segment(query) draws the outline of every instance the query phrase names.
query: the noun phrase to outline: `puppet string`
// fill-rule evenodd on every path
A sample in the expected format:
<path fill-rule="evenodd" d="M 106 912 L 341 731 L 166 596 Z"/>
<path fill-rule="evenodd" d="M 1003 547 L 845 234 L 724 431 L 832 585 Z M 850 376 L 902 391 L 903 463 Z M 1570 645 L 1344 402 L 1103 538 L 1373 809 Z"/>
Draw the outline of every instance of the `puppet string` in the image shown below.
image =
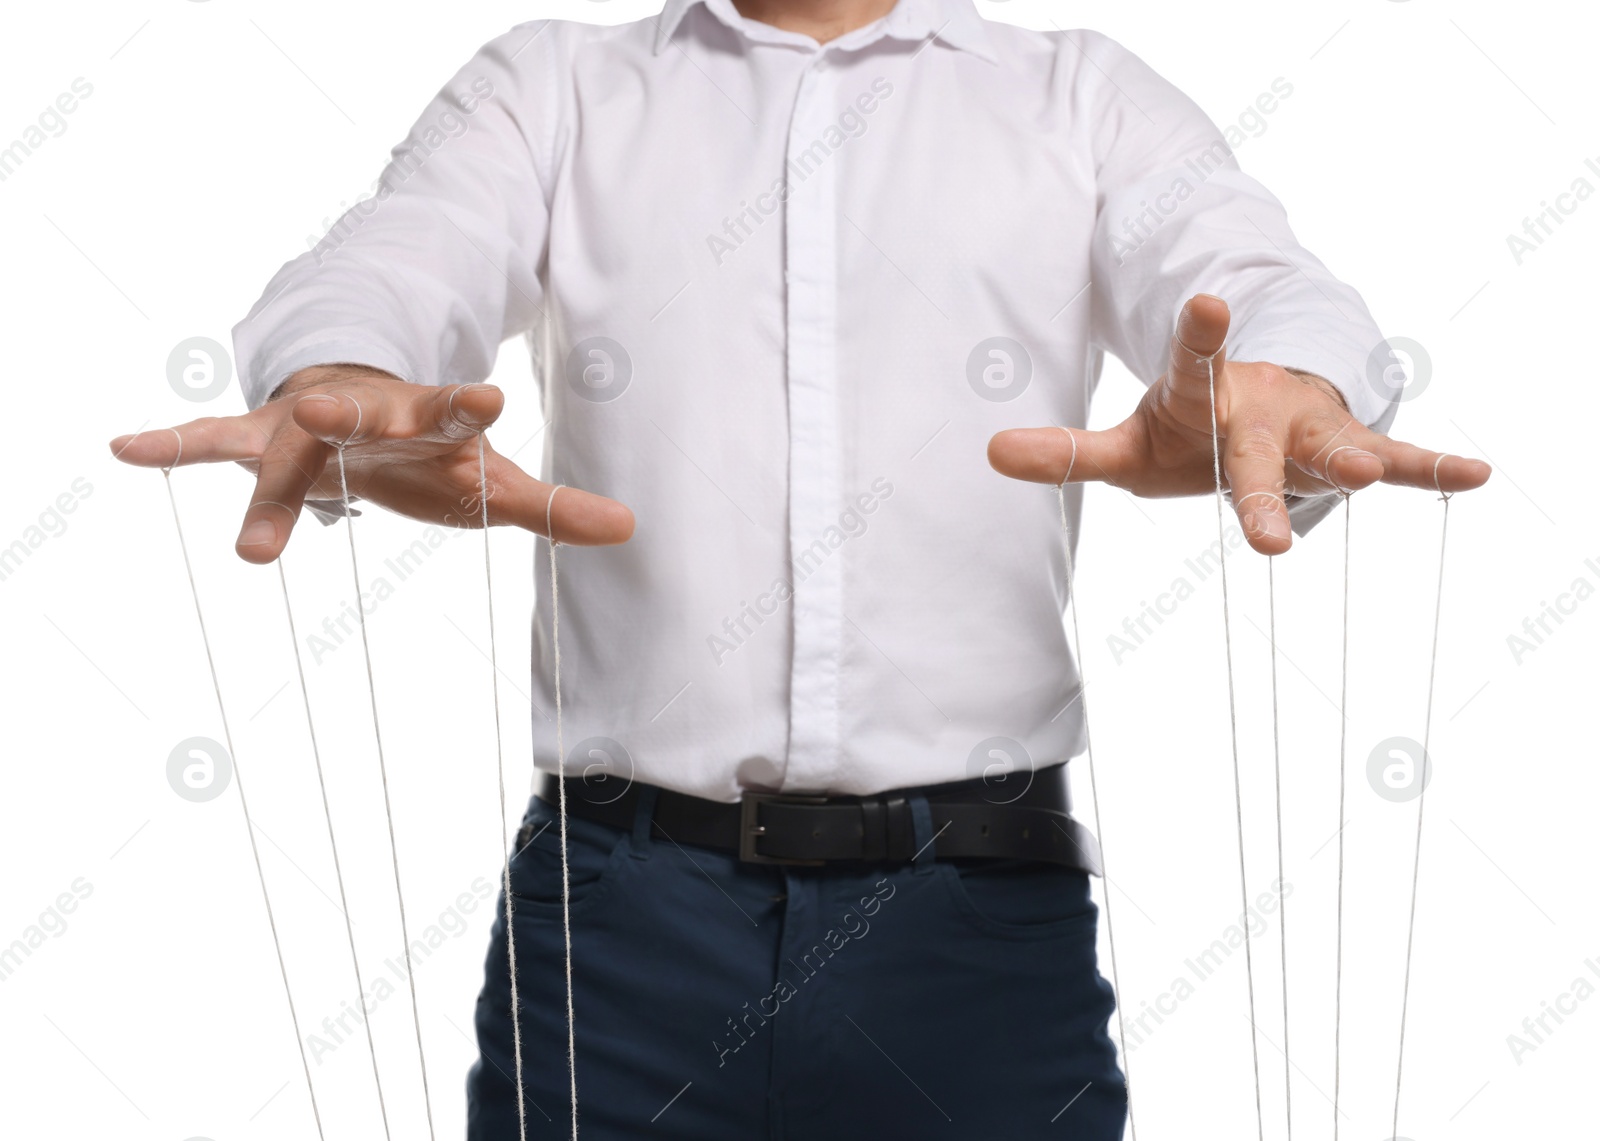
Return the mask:
<path fill-rule="evenodd" d="M 355 940 L 322 762 L 310 706 L 309 695 L 281 556 L 276 562 L 305 714 L 340 899 L 340 909 L 344 922 L 358 997 L 358 1008 L 365 1010 L 365 990 Z M 385 1139 L 391 1136 L 387 1111 L 376 1054 L 370 1017 L 365 1016 L 360 1019 L 364 1027 L 383 1125 Z"/>
<path fill-rule="evenodd" d="M 1429 782 L 1431 722 L 1436 675 L 1448 528 L 1448 506 L 1452 493 L 1445 493 L 1439 485 L 1438 468 L 1444 457 L 1440 456 L 1434 467 L 1434 479 L 1443 504 L 1433 630 L 1421 765 L 1417 779 L 1422 783 L 1417 799 L 1418 804 L 1401 1007 L 1392 1132 L 1397 1131 L 1400 1106 L 1406 1029 L 1414 936 L 1426 790 Z"/>
<path fill-rule="evenodd" d="M 1223 480 L 1216 399 L 1215 354 L 1204 358 L 1207 367 L 1211 426 L 1211 436 L 1219 549 L 1219 567 L 1223 608 L 1223 632 L 1228 685 L 1228 699 L 1242 908 L 1247 914 L 1250 908 L 1245 852 L 1242 795 L 1239 764 L 1238 731 L 1231 635 L 1231 618 L 1227 571 L 1227 546 L 1224 525 L 1226 499 Z M 1245 940 L 1246 974 L 1258 1134 L 1258 1141 L 1265 1141 L 1256 1024 L 1253 965 L 1249 939 Z"/>
<path fill-rule="evenodd" d="M 1084 726 L 1085 750 L 1093 808 L 1095 835 L 1100 838 L 1101 877 L 1106 886 L 1104 894 L 1108 947 L 1118 1023 L 1119 1048 L 1122 1063 L 1128 1112 L 1130 1141 L 1137 1139 L 1131 1088 L 1131 1063 L 1126 1043 L 1125 1019 L 1118 968 L 1108 863 L 1105 856 L 1105 846 L 1086 694 L 1085 662 L 1080 638 L 1073 547 L 1066 503 L 1066 487 L 1077 459 L 1077 442 L 1070 430 L 1064 428 L 1074 447 L 1067 471 L 1057 489 L 1068 598 L 1070 605 L 1074 654 L 1077 658 L 1079 677 L 1078 695 Z"/>
<path fill-rule="evenodd" d="M 549 541 L 552 631 L 553 684 L 556 718 L 556 737 L 559 835 L 561 854 L 562 884 L 562 924 L 563 928 L 568 1061 L 572 1140 L 578 1141 L 578 1099 L 576 1079 L 575 1018 L 573 992 L 572 941 L 570 911 L 570 874 L 568 861 L 565 760 L 560 680 L 559 607 L 559 579 L 556 554 L 557 543 L 553 527 L 553 501 L 561 486 L 557 485 L 552 490 L 546 506 L 546 531 Z"/>
<path fill-rule="evenodd" d="M 426 1116 L 430 1140 L 435 1136 L 411 950 L 403 893 L 386 763 L 380 727 L 365 607 L 360 604 L 361 587 L 345 458 L 347 440 L 336 448 L 342 503 L 346 523 L 353 580 L 357 596 L 357 610 L 382 790 L 404 955 Z M 358 421 L 352 438 L 360 431 L 359 406 Z"/>
<path fill-rule="evenodd" d="M 1344 537 L 1341 640 L 1340 730 L 1338 764 L 1339 768 L 1335 958 L 1334 1027 L 1333 1139 L 1338 1140 L 1340 1119 L 1342 996 L 1343 925 L 1345 871 L 1346 777 L 1349 620 L 1349 569 L 1351 518 L 1351 498 L 1344 493 Z"/>
<path fill-rule="evenodd" d="M 522 1059 L 522 1043 L 511 881 L 511 851 L 508 831 L 506 790 L 498 681 L 499 675 L 495 629 L 490 541 L 489 492 L 484 434 L 480 432 L 478 437 L 479 489 L 482 528 L 484 537 L 484 564 L 487 604 L 489 657 L 491 673 L 502 851 L 506 853 L 502 876 L 515 1077 L 519 1138 L 526 1141 L 526 1100 Z"/>
<path fill-rule="evenodd" d="M 184 565 L 190 588 L 235 783 L 239 791 L 239 800 L 275 951 L 319 1139 L 324 1137 L 323 1127 L 312 1081 L 275 917 L 254 832 L 254 827 L 248 804 L 243 776 L 221 692 L 220 683 L 170 475 L 171 469 L 181 459 L 182 439 L 179 435 L 179 453 L 172 465 L 162 469 Z"/>
<path fill-rule="evenodd" d="M 1268 557 L 1269 644 L 1270 648 L 1274 788 L 1278 879 L 1280 885 L 1286 883 L 1284 859 L 1279 699 L 1278 686 L 1278 650 L 1276 638 L 1275 557 Z M 1279 906 L 1280 946 L 1280 975 L 1283 1017 L 1282 1021 L 1286 1128 L 1286 1140 L 1292 1141 L 1292 1091 L 1289 1013 L 1289 992 L 1287 962 L 1287 923 L 1285 902 L 1280 894 Z"/>

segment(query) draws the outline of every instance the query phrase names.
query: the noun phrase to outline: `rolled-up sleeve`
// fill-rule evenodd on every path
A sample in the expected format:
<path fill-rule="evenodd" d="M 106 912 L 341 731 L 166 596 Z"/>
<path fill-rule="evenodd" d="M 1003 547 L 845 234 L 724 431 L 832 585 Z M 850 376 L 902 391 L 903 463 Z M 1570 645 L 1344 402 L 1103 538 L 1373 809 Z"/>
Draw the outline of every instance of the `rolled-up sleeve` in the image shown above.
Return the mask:
<path fill-rule="evenodd" d="M 1231 360 L 1268 362 L 1317 374 L 1335 385 L 1357 420 L 1382 432 L 1396 413 L 1392 395 L 1368 380 L 1368 362 L 1384 340 L 1362 297 L 1298 242 L 1279 200 L 1241 169 L 1222 131 L 1188 97 L 1116 42 L 1094 33 L 1072 33 L 1074 48 L 1087 58 L 1080 71 L 1084 106 L 1090 108 L 1098 192 L 1091 271 L 1093 303 L 1092 336 L 1096 347 L 1116 354 L 1143 383 L 1150 384 L 1166 371 L 1171 335 L 1182 304 L 1197 292 L 1211 293 L 1226 300 L 1233 316 L 1226 349 Z M 1327 496 L 1290 505 L 1296 531 L 1303 531 L 1332 505 Z"/>
<path fill-rule="evenodd" d="M 378 368 L 424 385 L 477 382 L 489 375 L 501 342 L 532 327 L 543 311 L 540 270 L 546 248 L 551 134 L 547 119 L 556 81 L 545 23 L 522 24 L 484 46 L 430 102 L 404 140 L 393 150 L 373 195 L 346 212 L 317 246 L 281 267 L 248 315 L 232 331 L 246 403 L 257 408 L 294 372 L 317 364 L 350 363 Z"/>

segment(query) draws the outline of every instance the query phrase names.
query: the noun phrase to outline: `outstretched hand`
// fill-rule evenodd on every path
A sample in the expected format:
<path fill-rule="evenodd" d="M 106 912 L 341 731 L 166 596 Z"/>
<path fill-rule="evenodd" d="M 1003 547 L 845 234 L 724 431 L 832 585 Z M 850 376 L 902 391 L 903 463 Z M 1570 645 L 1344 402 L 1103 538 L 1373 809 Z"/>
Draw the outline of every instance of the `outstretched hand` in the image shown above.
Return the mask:
<path fill-rule="evenodd" d="M 342 444 L 348 493 L 413 518 L 452 526 L 481 527 L 479 435 L 499 417 L 505 403 L 502 391 L 488 384 L 433 387 L 408 383 L 376 369 L 332 364 L 304 370 L 287 381 L 274 399 L 244 415 L 206 418 L 114 439 L 110 445 L 118 458 L 133 465 L 160 468 L 232 461 L 256 473 L 256 485 L 235 546 L 239 556 L 252 563 L 269 563 L 283 551 L 306 498 L 338 500 L 343 495 L 337 453 Z M 622 503 L 572 488 L 548 504 L 554 488 L 530 476 L 483 440 L 489 524 L 515 526 L 576 546 L 626 542 L 633 532 L 633 515 Z M 554 536 L 546 534 L 547 505 Z"/>
<path fill-rule="evenodd" d="M 1214 490 L 1212 370 L 1215 378 L 1215 425 L 1221 453 L 1222 478 L 1251 547 L 1267 555 L 1287 551 L 1292 537 L 1284 495 L 1316 495 L 1333 491 L 1350 492 L 1380 482 L 1452 493 L 1484 485 L 1492 471 L 1484 461 L 1432 452 L 1372 431 L 1353 418 L 1337 390 L 1325 379 L 1263 362 L 1228 362 L 1223 351 L 1231 317 L 1225 301 L 1202 293 L 1185 303 L 1171 346 L 1168 372 L 1149 388 L 1130 418 L 1107 430 L 1040 428 L 1006 430 L 992 437 L 989 460 L 999 473 L 1017 479 L 1053 484 L 1098 480 L 1145 497 L 1192 495 Z"/>

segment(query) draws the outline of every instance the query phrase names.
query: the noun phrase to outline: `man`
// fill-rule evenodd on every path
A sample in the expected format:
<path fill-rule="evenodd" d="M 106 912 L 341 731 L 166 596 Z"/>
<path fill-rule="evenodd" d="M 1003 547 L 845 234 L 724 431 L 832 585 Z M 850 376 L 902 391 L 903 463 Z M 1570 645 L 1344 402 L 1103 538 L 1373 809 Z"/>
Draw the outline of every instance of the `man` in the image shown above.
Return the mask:
<path fill-rule="evenodd" d="M 1214 415 L 1226 484 L 1252 548 L 1277 554 L 1343 490 L 1382 481 L 1453 492 L 1483 484 L 1488 466 L 1387 439 L 1392 403 L 1366 376 L 1380 336 L 1359 296 L 1298 245 L 1276 200 L 1238 169 L 1218 131 L 1192 103 L 1117 44 L 1091 33 L 1040 33 L 987 22 L 964 0 L 670 0 L 661 16 L 617 27 L 527 23 L 486 46 L 431 103 L 385 173 L 382 191 L 279 273 L 234 336 L 252 412 L 114 442 L 132 463 L 240 461 L 259 473 L 237 547 L 253 563 L 277 558 L 304 502 L 339 498 L 334 452 L 342 443 L 353 493 L 418 519 L 454 522 L 479 491 L 478 437 L 501 412 L 502 393 L 481 383 L 508 335 L 531 335 L 550 429 L 541 480 L 488 449 L 491 518 L 559 541 L 567 770 L 608 776 L 568 787 L 576 1084 L 585 1136 L 697 1138 L 1068 1137 L 1101 1141 L 1121 1136 L 1126 1098 L 1107 1026 L 1112 997 L 1095 967 L 1094 843 L 1067 814 L 1063 763 L 1082 749 L 1083 719 L 1063 625 L 1064 559 L 1053 484 L 1100 479 L 1144 496 L 1210 491 Z M 543 797 L 532 800 L 511 866 L 528 1132 L 553 1138 L 568 1131 L 561 855 L 553 821 L 555 725 L 533 722 Z M 482 1056 L 469 1081 L 472 1138 L 518 1135 L 506 931 L 497 924 L 476 1019 Z M 1109 432 L 1085 431 L 1088 398 L 1108 350 L 1151 386 L 1133 416 Z M 550 598 L 539 599 L 534 646 L 539 704 L 553 708 Z"/>

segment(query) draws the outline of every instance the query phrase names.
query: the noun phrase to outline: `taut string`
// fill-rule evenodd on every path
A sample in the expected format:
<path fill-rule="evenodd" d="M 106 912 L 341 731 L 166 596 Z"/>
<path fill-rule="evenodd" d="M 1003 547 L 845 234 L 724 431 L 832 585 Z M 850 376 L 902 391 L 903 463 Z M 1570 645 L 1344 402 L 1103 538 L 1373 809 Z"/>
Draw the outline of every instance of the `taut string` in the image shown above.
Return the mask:
<path fill-rule="evenodd" d="M 1278 675 L 1278 648 L 1276 639 L 1275 556 L 1268 556 L 1269 641 L 1270 649 L 1273 755 L 1277 864 L 1279 886 L 1280 971 L 1283 1017 L 1282 1021 L 1286 1128 L 1286 1141 L 1292 1141 L 1292 1089 L 1289 1023 L 1289 991 L 1287 965 L 1287 934 L 1286 901 L 1283 894 L 1285 880 Z"/>
<path fill-rule="evenodd" d="M 1276 636 L 1275 556 L 1268 556 L 1267 567 L 1269 622 L 1268 626 L 1272 725 L 1275 833 L 1278 880 L 1280 887 L 1285 882 L 1284 839 L 1282 797 L 1279 689 L 1278 684 L 1278 647 Z M 1280 895 L 1279 904 L 1280 942 L 1280 976 L 1283 1017 L 1282 1022 L 1286 1127 L 1286 1138 L 1292 1139 L 1292 1070 L 1289 1027 L 1289 990 L 1287 972 L 1286 900 Z M 1259 497 L 1277 501 L 1277 492 L 1254 492 L 1238 498 L 1235 504 Z"/>
<path fill-rule="evenodd" d="M 385 1139 L 391 1136 L 369 1013 L 366 1008 L 364 986 L 353 932 L 353 928 L 317 738 L 312 717 L 308 691 L 281 554 L 276 562 L 306 719 L 333 860 L 340 901 L 358 994 L 358 1007 L 365 1032 L 383 1125 Z"/>
<path fill-rule="evenodd" d="M 1333 1140 L 1338 1141 L 1340 1116 L 1342 984 L 1344 887 L 1345 881 L 1345 846 L 1347 767 L 1347 726 L 1349 595 L 1349 566 L 1351 523 L 1351 501 L 1349 493 L 1341 492 L 1344 497 L 1344 539 L 1341 636 L 1341 681 L 1339 709 L 1340 725 L 1338 766 L 1339 772 L 1337 851 L 1335 1001 L 1334 1008 L 1334 1043 Z"/>
<path fill-rule="evenodd" d="M 430 1141 L 435 1137 L 425 1058 L 416 991 L 410 941 L 408 932 L 385 757 L 381 735 L 365 609 L 361 604 L 361 589 L 345 460 L 345 446 L 360 430 L 360 407 L 357 403 L 358 422 L 348 439 L 339 444 L 336 451 L 342 502 L 347 530 L 358 617 L 383 796 L 402 938 L 404 942 L 404 956 Z"/>
<path fill-rule="evenodd" d="M 1438 470 L 1445 456 L 1441 455 L 1434 464 L 1434 480 L 1443 503 L 1438 574 L 1421 765 L 1417 779 L 1422 783 L 1418 796 L 1417 821 L 1403 982 L 1392 1133 L 1397 1131 L 1400 1106 L 1406 1027 L 1419 876 L 1426 789 L 1429 784 L 1431 721 L 1436 676 L 1448 525 L 1448 505 L 1453 493 L 1444 493 L 1439 483 Z"/>
<path fill-rule="evenodd" d="M 480 432 L 478 438 L 479 479 L 489 634 L 489 657 L 491 670 L 502 849 L 506 853 L 503 868 L 503 890 L 515 1067 L 519 1138 L 526 1141 L 526 1113 L 516 952 L 513 923 L 513 899 L 511 885 L 511 851 L 506 819 L 506 791 L 498 684 L 498 675 L 489 533 L 489 489 L 486 466 L 486 446 L 484 434 Z"/>
<path fill-rule="evenodd" d="M 560 681 L 559 610 L 559 581 L 556 553 L 557 543 L 553 527 L 553 502 L 562 485 L 556 485 L 547 500 L 546 517 L 550 565 L 554 704 L 556 713 L 557 755 L 558 816 L 562 877 L 562 918 L 564 949 L 565 987 L 568 1040 L 568 1059 L 572 1141 L 578 1141 L 578 1099 L 576 1077 L 575 1029 L 570 908 L 570 876 L 568 856 L 564 739 Z"/>
<path fill-rule="evenodd" d="M 1066 503 L 1066 488 L 1077 458 L 1076 438 L 1069 429 L 1062 428 L 1072 442 L 1073 450 L 1067 471 L 1057 488 L 1068 595 L 1072 618 L 1073 650 L 1078 662 L 1079 680 L 1079 699 L 1084 725 L 1085 747 L 1094 817 L 1094 827 L 1099 843 L 1108 946 L 1118 1026 L 1119 1045 L 1125 1082 L 1125 1095 L 1128 1107 L 1130 1141 L 1136 1141 L 1136 1128 L 1131 1090 L 1131 1062 L 1126 1043 L 1125 1018 L 1117 962 L 1109 870 L 1106 855 L 1086 695 L 1087 685 L 1080 637 L 1074 563 Z"/>
<path fill-rule="evenodd" d="M 184 565 L 189 584 L 230 761 L 246 826 L 246 830 L 276 954 L 300 1059 L 319 1139 L 325 1136 L 307 1059 L 280 939 L 255 836 L 242 774 L 222 696 L 217 670 L 170 476 L 171 469 L 181 460 L 182 437 L 174 430 L 179 442 L 179 451 L 172 464 L 162 469 Z"/>
<path fill-rule="evenodd" d="M 1223 608 L 1225 657 L 1227 672 L 1230 727 L 1242 908 L 1245 915 L 1250 909 L 1245 852 L 1243 812 L 1239 762 L 1237 716 L 1231 638 L 1231 619 L 1228 583 L 1225 526 L 1225 499 L 1216 404 L 1215 353 L 1203 358 L 1207 366 L 1219 552 L 1219 567 Z M 1258 1136 L 1258 1141 L 1264 1141 L 1264 1127 L 1256 1024 L 1253 965 L 1250 940 L 1244 942 Z"/>

